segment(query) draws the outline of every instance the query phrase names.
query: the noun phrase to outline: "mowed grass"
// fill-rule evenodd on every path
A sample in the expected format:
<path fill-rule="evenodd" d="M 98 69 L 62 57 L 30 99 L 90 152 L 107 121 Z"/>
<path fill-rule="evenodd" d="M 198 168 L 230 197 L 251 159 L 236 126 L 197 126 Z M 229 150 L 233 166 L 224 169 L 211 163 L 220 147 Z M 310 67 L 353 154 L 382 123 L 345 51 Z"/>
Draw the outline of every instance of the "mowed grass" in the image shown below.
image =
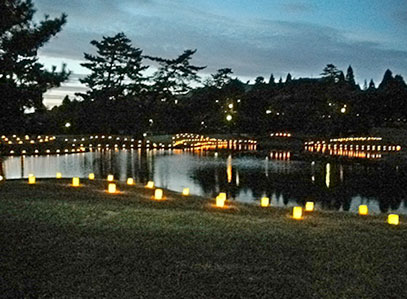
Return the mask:
<path fill-rule="evenodd" d="M 167 200 L 159 202 L 151 200 L 152 191 L 139 186 L 117 185 L 122 193 L 113 195 L 105 192 L 107 182 L 82 180 L 83 187 L 73 188 L 68 180 L 39 180 L 36 185 L 30 186 L 24 181 L 7 181 L 0 186 L 0 297 L 70 297 L 223 298 L 227 297 L 240 298 L 256 297 L 271 298 L 406 298 L 407 264 L 407 228 L 404 217 L 400 226 L 388 226 L 385 215 L 361 217 L 347 213 L 314 212 L 301 221 L 291 219 L 289 209 L 269 208 L 230 203 L 230 209 L 216 209 L 211 200 L 194 196 L 186 197 L 165 190 Z"/>

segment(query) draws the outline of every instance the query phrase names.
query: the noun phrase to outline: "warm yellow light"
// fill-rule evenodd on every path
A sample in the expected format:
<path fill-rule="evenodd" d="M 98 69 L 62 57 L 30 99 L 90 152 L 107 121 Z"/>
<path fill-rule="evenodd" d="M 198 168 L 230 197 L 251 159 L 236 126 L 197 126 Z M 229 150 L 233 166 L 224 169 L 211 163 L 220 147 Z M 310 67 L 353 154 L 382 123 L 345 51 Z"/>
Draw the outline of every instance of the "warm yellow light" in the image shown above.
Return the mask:
<path fill-rule="evenodd" d="M 4 179 L 4 177 L 0 175 L 0 181 L 3 181 Z"/>
<path fill-rule="evenodd" d="M 36 179 L 34 175 L 30 174 L 28 177 L 28 184 L 36 184 Z"/>
<path fill-rule="evenodd" d="M 110 182 L 114 180 L 114 175 L 110 174 L 107 176 L 107 180 Z"/>
<path fill-rule="evenodd" d="M 72 185 L 73 187 L 77 187 L 80 186 L 80 179 L 77 177 L 73 177 L 72 180 Z"/>
<path fill-rule="evenodd" d="M 134 179 L 132 178 L 128 178 L 127 180 L 127 184 L 130 185 L 134 185 Z"/>
<path fill-rule="evenodd" d="M 297 207 L 299 206 L 293 208 L 293 218 L 296 219 L 302 219 L 302 207 Z"/>
<path fill-rule="evenodd" d="M 116 193 L 116 184 L 114 183 L 109 183 L 108 188 L 108 193 Z"/>
<path fill-rule="evenodd" d="M 158 200 L 162 200 L 163 198 L 163 190 L 161 189 L 156 189 L 154 195 L 154 199 Z"/>
<path fill-rule="evenodd" d="M 270 202 L 268 197 L 262 197 L 261 200 L 260 204 L 262 208 L 263 207 L 267 207 L 269 206 L 269 202 Z"/>
<path fill-rule="evenodd" d="M 90 173 L 88 176 L 89 181 L 90 180 L 94 180 L 95 178 L 95 174 L 94 173 Z"/>
<path fill-rule="evenodd" d="M 57 179 L 61 179 L 62 177 L 62 173 L 61 172 L 57 172 L 56 175 L 56 177 Z"/>
<path fill-rule="evenodd" d="M 306 202 L 305 209 L 306 212 L 310 212 L 314 210 L 314 202 Z"/>
<path fill-rule="evenodd" d="M 184 196 L 188 196 L 190 192 L 189 188 L 184 188 L 182 194 Z"/>
<path fill-rule="evenodd" d="M 151 189 L 155 188 L 154 187 L 154 182 L 152 181 L 148 181 L 145 187 Z"/>
<path fill-rule="evenodd" d="M 226 199 L 219 195 L 216 198 L 216 206 L 219 207 L 224 207 L 225 205 L 225 201 Z"/>
<path fill-rule="evenodd" d="M 367 205 L 360 205 L 359 208 L 359 215 L 368 215 L 368 209 Z"/>
<path fill-rule="evenodd" d="M 389 214 L 388 217 L 388 221 L 387 219 L 388 224 L 395 225 L 399 225 L 399 215 L 395 214 Z"/>
<path fill-rule="evenodd" d="M 232 117 L 229 113 L 226 117 L 227 122 L 228 121 L 231 121 L 232 119 Z"/>
<path fill-rule="evenodd" d="M 222 192 L 220 193 L 219 193 L 218 197 L 222 200 L 226 200 L 226 193 Z"/>

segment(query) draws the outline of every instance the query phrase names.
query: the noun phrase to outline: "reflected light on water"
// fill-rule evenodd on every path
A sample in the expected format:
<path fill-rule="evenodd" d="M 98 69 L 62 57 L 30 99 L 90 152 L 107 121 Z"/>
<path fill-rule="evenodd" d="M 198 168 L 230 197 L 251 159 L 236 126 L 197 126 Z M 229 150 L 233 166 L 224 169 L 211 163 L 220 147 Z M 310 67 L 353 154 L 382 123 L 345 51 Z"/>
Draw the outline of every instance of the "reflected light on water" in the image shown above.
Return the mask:
<path fill-rule="evenodd" d="M 326 172 L 325 183 L 328 189 L 330 187 L 330 183 L 331 171 L 331 167 L 330 163 L 327 163 L 326 166 Z"/>
<path fill-rule="evenodd" d="M 262 196 L 269 197 L 272 206 L 281 207 L 289 207 L 305 204 L 305 199 L 312 198 L 318 209 L 350 211 L 357 214 L 359 205 L 368 204 L 369 214 L 389 213 L 407 214 L 407 191 L 404 187 L 407 183 L 407 165 L 401 164 L 397 167 L 392 166 L 387 168 L 380 164 L 361 165 L 353 163 L 342 164 L 336 161 L 311 163 L 311 161 L 289 160 L 286 152 L 286 160 L 278 160 L 285 157 L 283 152 L 273 152 L 265 162 L 264 156 L 239 153 L 235 156 L 229 152 L 219 151 L 216 159 L 211 152 L 176 151 L 142 151 L 138 150 L 118 151 L 104 149 L 80 154 L 15 157 L 6 157 L 3 161 L 3 176 L 8 179 L 27 178 L 29 173 L 35 174 L 37 178 L 55 178 L 56 172 L 61 172 L 66 177 L 88 178 L 89 173 L 93 173 L 100 178 L 106 178 L 108 174 L 114 175 L 117 180 L 125 184 L 130 177 L 141 183 L 152 181 L 160 188 L 166 188 L 181 193 L 187 185 L 190 189 L 190 194 L 212 198 L 222 190 L 232 200 L 259 205 L 259 200 Z M 264 175 L 266 166 L 268 175 Z"/>

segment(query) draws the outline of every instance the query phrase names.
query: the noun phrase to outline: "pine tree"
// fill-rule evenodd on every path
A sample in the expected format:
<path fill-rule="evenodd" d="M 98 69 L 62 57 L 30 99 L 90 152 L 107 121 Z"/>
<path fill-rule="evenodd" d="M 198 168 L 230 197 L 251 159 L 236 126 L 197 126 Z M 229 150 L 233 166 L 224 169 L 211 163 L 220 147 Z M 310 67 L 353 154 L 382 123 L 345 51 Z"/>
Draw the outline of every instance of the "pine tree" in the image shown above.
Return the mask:
<path fill-rule="evenodd" d="M 47 17 L 38 23 L 33 22 L 35 11 L 31 0 L 2 0 L 0 3 L 0 103 L 1 107 L 0 112 L 0 131 L 7 132 L 23 131 L 24 115 L 25 109 L 30 108 L 37 110 L 44 110 L 43 99 L 43 95 L 48 89 L 60 86 L 60 84 L 68 78 L 69 74 L 65 69 L 64 64 L 61 71 L 57 72 L 54 66 L 51 71 L 45 70 L 43 65 L 38 62 L 37 54 L 39 49 L 61 30 L 66 21 L 66 15 L 62 14 L 59 18 L 51 19 Z"/>
<path fill-rule="evenodd" d="M 174 59 L 166 59 L 157 57 L 145 56 L 149 59 L 159 63 L 159 67 L 153 77 L 155 83 L 153 87 L 156 94 L 161 98 L 167 98 L 179 94 L 183 94 L 191 89 L 188 83 L 195 82 L 199 82 L 200 78 L 197 72 L 206 68 L 206 66 L 202 67 L 196 66 L 190 64 L 193 55 L 197 51 L 188 49 L 184 51 L 185 52 Z"/>
<path fill-rule="evenodd" d="M 285 83 L 290 83 L 292 81 L 292 77 L 290 73 L 288 73 L 286 78 Z"/>
<path fill-rule="evenodd" d="M 367 90 L 368 88 L 367 80 L 365 78 L 363 86 L 363 90 Z"/>
<path fill-rule="evenodd" d="M 269 80 L 268 84 L 271 86 L 274 86 L 275 84 L 275 79 L 273 74 L 271 74 Z"/>
<path fill-rule="evenodd" d="M 322 75 L 324 80 L 331 82 L 337 82 L 338 80 L 338 78 L 341 72 L 342 71 L 338 70 L 336 66 L 332 64 L 326 64 L 328 65 L 324 68 L 322 73 L 320 74 Z"/>
<path fill-rule="evenodd" d="M 233 72 L 231 68 L 223 68 L 217 70 L 217 73 L 213 74 L 211 74 L 212 79 L 212 83 L 215 87 L 220 88 L 221 88 L 225 85 L 229 84 L 232 79 L 230 75 L 234 73 Z"/>
<path fill-rule="evenodd" d="M 345 79 L 347 82 L 353 86 L 356 85 L 353 69 L 352 68 L 350 64 L 349 67 L 348 67 Z"/>
<path fill-rule="evenodd" d="M 375 88 L 375 84 L 372 78 L 369 83 L 369 85 L 368 89 L 371 90 L 375 89 L 376 87 Z"/>
<path fill-rule="evenodd" d="M 265 83 L 264 81 L 264 77 L 260 76 L 259 76 L 257 77 L 256 77 L 255 81 L 255 85 L 261 85 Z"/>
<path fill-rule="evenodd" d="M 86 100 L 116 100 L 121 98 L 130 96 L 135 97 L 141 97 L 146 90 L 145 82 L 148 80 L 143 73 L 149 66 L 142 65 L 142 50 L 133 47 L 130 40 L 126 37 L 124 33 L 119 33 L 112 37 L 103 37 L 101 42 L 94 40 L 90 43 L 97 48 L 97 56 L 86 53 L 83 54 L 87 62 L 80 64 L 85 68 L 89 69 L 92 73 L 79 81 L 88 87 L 89 91 L 85 94 L 78 94 Z"/>
<path fill-rule="evenodd" d="M 382 89 L 388 86 L 394 79 L 392 73 L 389 69 L 387 69 L 384 74 L 382 81 L 379 85 L 379 89 Z"/>

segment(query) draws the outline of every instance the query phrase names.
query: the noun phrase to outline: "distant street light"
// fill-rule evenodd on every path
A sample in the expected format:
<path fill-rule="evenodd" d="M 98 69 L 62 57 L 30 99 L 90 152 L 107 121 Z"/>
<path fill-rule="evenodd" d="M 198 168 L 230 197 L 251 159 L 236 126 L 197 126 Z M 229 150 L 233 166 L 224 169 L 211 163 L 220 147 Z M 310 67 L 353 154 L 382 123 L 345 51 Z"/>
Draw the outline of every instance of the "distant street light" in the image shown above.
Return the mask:
<path fill-rule="evenodd" d="M 228 121 L 231 121 L 232 119 L 232 117 L 229 113 L 226 117 L 227 122 Z"/>
<path fill-rule="evenodd" d="M 342 112 L 340 113 L 345 113 L 346 111 L 346 107 L 342 107 L 340 111 Z"/>
<path fill-rule="evenodd" d="M 233 109 L 233 104 L 232 103 L 227 106 L 231 109 Z"/>
<path fill-rule="evenodd" d="M 71 127 L 71 123 L 69 122 L 68 121 L 65 125 L 66 129 L 67 128 Z"/>

